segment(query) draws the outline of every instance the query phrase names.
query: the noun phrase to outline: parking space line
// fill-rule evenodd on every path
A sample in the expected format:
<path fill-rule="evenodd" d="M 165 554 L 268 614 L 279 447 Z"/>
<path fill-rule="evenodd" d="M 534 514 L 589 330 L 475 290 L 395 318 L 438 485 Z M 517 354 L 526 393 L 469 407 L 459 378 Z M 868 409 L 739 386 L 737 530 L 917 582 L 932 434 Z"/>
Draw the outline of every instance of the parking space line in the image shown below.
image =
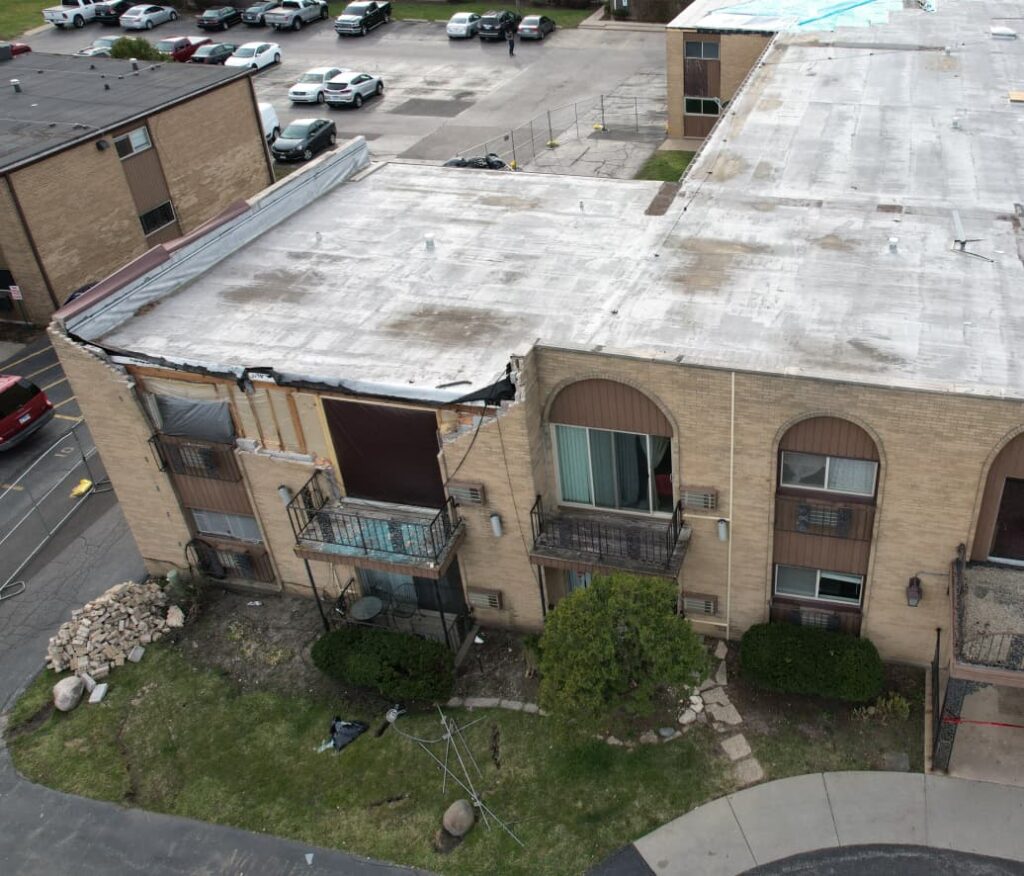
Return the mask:
<path fill-rule="evenodd" d="M 71 397 L 62 401 L 58 403 L 53 406 L 54 408 L 58 408 L 76 400 L 76 396 L 71 396 Z"/>
<path fill-rule="evenodd" d="M 3 363 L 5 367 L 17 365 L 43 353 L 49 352 L 53 352 L 53 348 L 49 345 L 31 354 L 29 354 L 19 359 L 12 361 Z"/>
<path fill-rule="evenodd" d="M 4 483 L 0 483 L 0 490 L 9 491 L 23 491 L 24 487 L 20 485 L 14 484 Z"/>
<path fill-rule="evenodd" d="M 66 382 L 66 377 L 62 377 L 61 379 L 53 382 L 40 388 L 44 391 L 50 390 L 52 388 Z"/>
<path fill-rule="evenodd" d="M 76 422 L 77 423 L 82 421 L 84 419 L 80 416 L 75 416 L 60 414 L 54 414 L 55 418 L 58 419 Z"/>
<path fill-rule="evenodd" d="M 36 376 L 52 369 L 60 365 L 59 361 L 55 361 L 55 362 L 45 367 L 32 372 L 25 376 L 25 379 L 30 379 Z"/>

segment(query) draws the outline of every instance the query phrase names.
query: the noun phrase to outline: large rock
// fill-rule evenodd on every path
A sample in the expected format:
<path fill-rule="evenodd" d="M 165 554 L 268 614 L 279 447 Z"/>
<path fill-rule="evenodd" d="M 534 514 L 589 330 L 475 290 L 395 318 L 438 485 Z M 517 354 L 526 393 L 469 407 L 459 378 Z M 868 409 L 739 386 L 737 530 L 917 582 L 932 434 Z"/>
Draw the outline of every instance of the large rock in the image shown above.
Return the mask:
<path fill-rule="evenodd" d="M 167 610 L 166 621 L 166 625 L 170 628 L 181 628 L 184 624 L 184 615 L 181 609 L 177 605 L 173 605 Z"/>
<path fill-rule="evenodd" d="M 55 708 L 63 712 L 69 712 L 77 706 L 82 698 L 85 686 L 82 680 L 75 675 L 59 680 L 53 687 L 53 699 Z"/>
<path fill-rule="evenodd" d="M 442 821 L 445 830 L 450 834 L 457 837 L 462 837 L 472 828 L 475 822 L 475 812 L 471 803 L 463 798 L 452 803 L 444 814 Z"/>

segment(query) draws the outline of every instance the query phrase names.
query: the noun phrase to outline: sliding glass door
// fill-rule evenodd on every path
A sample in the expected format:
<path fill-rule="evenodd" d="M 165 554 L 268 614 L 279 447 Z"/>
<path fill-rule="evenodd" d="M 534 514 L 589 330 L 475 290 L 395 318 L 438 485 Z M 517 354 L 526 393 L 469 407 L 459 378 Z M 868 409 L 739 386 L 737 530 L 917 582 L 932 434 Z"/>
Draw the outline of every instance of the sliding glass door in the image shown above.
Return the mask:
<path fill-rule="evenodd" d="M 670 439 L 665 437 L 561 425 L 554 425 L 561 501 L 598 507 L 650 513 L 660 511 L 671 512 L 673 505 Z"/>

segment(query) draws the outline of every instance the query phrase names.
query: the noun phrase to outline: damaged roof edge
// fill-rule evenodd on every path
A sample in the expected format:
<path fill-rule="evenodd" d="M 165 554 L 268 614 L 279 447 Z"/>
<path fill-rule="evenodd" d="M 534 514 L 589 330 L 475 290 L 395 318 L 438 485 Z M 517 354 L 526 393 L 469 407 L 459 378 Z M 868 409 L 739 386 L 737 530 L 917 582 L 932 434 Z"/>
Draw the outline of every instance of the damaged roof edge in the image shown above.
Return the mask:
<path fill-rule="evenodd" d="M 245 202 L 230 206 L 221 214 L 172 244 L 156 247 L 100 282 L 83 297 L 58 311 L 53 318 L 68 334 L 85 342 L 98 343 L 103 336 L 132 317 L 142 308 L 154 305 L 235 252 L 240 248 L 371 164 L 366 140 L 361 136 Z"/>

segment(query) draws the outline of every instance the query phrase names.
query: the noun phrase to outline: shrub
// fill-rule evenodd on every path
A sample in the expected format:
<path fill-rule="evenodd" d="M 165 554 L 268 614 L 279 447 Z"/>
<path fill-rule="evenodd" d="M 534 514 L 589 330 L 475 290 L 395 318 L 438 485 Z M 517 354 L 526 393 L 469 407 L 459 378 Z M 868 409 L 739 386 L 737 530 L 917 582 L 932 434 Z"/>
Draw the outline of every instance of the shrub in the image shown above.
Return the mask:
<path fill-rule="evenodd" d="M 548 618 L 541 642 L 541 702 L 544 708 L 561 718 L 598 718 L 620 704 L 637 713 L 650 709 L 652 696 L 659 685 L 697 685 L 707 674 L 709 663 L 706 650 L 688 622 L 676 614 L 677 590 L 672 582 L 623 574 L 595 577 L 587 590 L 577 590 L 561 601 Z"/>
<path fill-rule="evenodd" d="M 879 695 L 883 682 L 883 668 L 878 652 L 870 640 L 808 627 L 776 623 L 752 626 L 742 637 L 740 652 L 740 670 L 743 677 L 755 686 L 781 692 L 814 695 L 856 702 L 865 702 Z"/>
<path fill-rule="evenodd" d="M 454 679 L 452 654 L 443 644 L 396 632 L 365 627 L 344 627 L 325 634 L 312 646 L 313 663 L 326 674 L 344 683 L 375 690 L 391 700 L 440 700 L 450 696 Z"/>
<path fill-rule="evenodd" d="M 142 61 L 163 61 L 168 60 L 168 56 L 157 50 L 153 45 L 143 38 L 135 38 L 123 37 L 116 40 L 111 47 L 111 57 L 118 59 L 136 59 Z"/>

